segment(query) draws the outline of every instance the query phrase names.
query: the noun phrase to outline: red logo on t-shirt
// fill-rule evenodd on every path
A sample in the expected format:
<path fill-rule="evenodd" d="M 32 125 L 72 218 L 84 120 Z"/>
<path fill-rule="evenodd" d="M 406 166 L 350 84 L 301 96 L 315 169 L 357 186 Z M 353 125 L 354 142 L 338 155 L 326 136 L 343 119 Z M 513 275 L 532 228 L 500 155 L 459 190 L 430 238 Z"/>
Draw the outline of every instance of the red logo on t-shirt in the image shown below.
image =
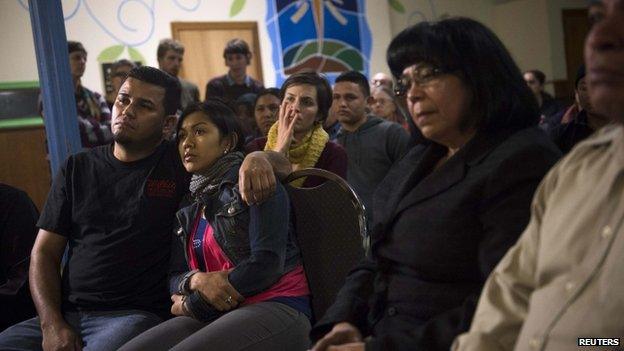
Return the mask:
<path fill-rule="evenodd" d="M 146 192 L 147 196 L 154 197 L 166 197 L 170 198 L 175 196 L 176 190 L 176 183 L 172 180 L 166 180 L 148 179 L 146 188 Z"/>

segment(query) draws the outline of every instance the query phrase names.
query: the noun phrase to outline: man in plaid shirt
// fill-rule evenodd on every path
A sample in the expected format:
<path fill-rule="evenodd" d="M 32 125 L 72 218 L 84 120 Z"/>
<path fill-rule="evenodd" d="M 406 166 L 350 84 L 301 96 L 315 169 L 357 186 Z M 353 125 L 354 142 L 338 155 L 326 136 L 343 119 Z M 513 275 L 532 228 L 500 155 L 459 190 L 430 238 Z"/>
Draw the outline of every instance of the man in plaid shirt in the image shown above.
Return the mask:
<path fill-rule="evenodd" d="M 87 53 L 83 46 L 80 42 L 72 41 L 68 41 L 68 45 L 70 68 L 74 85 L 74 89 L 81 141 L 82 147 L 89 148 L 110 143 L 112 141 L 111 124 L 111 112 L 105 100 L 101 94 L 88 89 L 81 84 L 81 78 L 84 74 L 87 57 Z"/>

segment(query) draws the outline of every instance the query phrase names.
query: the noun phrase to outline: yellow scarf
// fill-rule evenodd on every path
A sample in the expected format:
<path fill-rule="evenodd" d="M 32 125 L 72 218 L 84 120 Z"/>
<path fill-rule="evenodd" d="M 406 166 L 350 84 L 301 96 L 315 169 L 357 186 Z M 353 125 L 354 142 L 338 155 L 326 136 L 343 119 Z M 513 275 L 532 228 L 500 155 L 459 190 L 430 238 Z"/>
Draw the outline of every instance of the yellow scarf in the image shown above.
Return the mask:
<path fill-rule="evenodd" d="M 322 123 L 317 123 L 313 129 L 304 136 L 301 143 L 296 146 L 291 145 L 288 158 L 291 163 L 299 165 L 299 169 L 314 167 L 326 145 L 329 140 L 329 136 L 322 127 Z M 270 129 L 267 137 L 267 141 L 264 150 L 273 150 L 277 143 L 278 128 L 278 124 L 276 121 Z M 301 178 L 292 182 L 291 184 L 296 187 L 301 187 L 305 180 L 305 178 Z"/>

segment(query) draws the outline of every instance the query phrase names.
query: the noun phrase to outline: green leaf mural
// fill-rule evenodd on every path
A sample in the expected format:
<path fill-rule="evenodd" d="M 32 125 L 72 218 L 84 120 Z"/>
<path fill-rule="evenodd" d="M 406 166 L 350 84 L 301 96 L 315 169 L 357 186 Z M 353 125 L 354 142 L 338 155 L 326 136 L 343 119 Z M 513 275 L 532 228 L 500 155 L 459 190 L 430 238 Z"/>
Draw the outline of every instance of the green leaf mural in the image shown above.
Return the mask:
<path fill-rule="evenodd" d="M 122 45 L 115 45 L 109 47 L 105 49 L 98 55 L 97 60 L 97 61 L 101 63 L 106 62 L 112 62 L 117 60 L 117 59 L 122 53 L 125 47 Z"/>
<path fill-rule="evenodd" d="M 405 8 L 402 3 L 398 0 L 388 0 L 391 7 L 396 11 L 403 14 L 404 12 L 405 14 Z"/>
<path fill-rule="evenodd" d="M 132 61 L 138 61 L 142 63 L 143 65 L 146 62 L 142 54 L 136 49 L 132 47 L 128 47 L 129 54 Z"/>
<path fill-rule="evenodd" d="M 302 67 L 318 69 L 325 67 L 329 67 L 339 70 L 351 70 L 362 71 L 364 68 L 364 61 L 361 53 L 357 50 L 341 42 L 325 39 L 322 46 L 320 53 L 317 41 L 309 41 L 292 47 L 284 52 L 283 60 L 286 73 L 294 72 Z"/>
<path fill-rule="evenodd" d="M 235 16 L 242 11 L 243 8 L 246 2 L 246 0 L 234 0 L 231 6 L 230 11 L 230 17 L 234 17 Z"/>

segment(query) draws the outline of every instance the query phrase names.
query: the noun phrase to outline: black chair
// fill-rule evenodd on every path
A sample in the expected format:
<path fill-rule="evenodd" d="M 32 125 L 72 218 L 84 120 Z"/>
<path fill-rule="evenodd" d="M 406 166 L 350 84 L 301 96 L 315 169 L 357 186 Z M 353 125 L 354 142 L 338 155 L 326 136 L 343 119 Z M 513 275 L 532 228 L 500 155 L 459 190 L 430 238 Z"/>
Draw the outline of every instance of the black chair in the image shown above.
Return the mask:
<path fill-rule="evenodd" d="M 364 207 L 357 195 L 345 180 L 331 172 L 319 169 L 310 168 L 295 171 L 286 178 L 285 183 L 289 183 L 298 178 L 311 176 L 325 178 L 324 184 L 310 188 L 302 188 L 286 186 L 292 205 L 298 244 L 301 250 L 304 268 L 311 293 L 311 301 L 314 320 L 322 317 L 327 309 L 332 305 L 350 270 L 364 257 L 369 245 Z"/>

